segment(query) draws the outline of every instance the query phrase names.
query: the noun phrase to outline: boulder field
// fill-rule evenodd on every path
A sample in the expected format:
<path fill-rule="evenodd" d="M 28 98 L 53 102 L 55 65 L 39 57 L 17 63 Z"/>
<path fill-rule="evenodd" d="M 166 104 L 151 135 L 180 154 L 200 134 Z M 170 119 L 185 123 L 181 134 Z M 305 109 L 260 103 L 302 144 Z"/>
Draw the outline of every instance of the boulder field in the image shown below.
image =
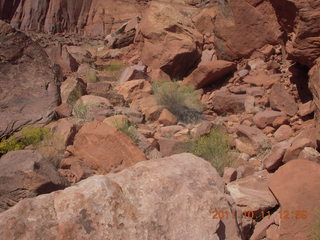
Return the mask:
<path fill-rule="evenodd" d="M 50 239 L 131 240 L 142 239 L 163 240 L 297 240 L 318 239 L 320 218 L 320 144 L 320 0 L 132 0 L 0 0 L 0 239 Z"/>

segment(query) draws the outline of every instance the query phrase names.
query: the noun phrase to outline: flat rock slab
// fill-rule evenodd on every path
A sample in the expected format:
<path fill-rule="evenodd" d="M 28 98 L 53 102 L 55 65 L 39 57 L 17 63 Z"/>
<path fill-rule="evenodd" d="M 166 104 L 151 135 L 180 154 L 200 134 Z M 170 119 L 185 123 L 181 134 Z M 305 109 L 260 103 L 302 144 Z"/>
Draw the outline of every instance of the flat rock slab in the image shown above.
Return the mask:
<path fill-rule="evenodd" d="M 270 210 L 278 204 L 276 200 L 271 192 L 268 187 L 269 174 L 265 171 L 261 171 L 256 173 L 252 175 L 227 184 L 227 189 L 230 193 L 232 198 L 234 199 L 236 203 L 244 212 L 248 211 L 250 212 L 254 212 L 255 216 L 261 215 L 261 211 Z"/>

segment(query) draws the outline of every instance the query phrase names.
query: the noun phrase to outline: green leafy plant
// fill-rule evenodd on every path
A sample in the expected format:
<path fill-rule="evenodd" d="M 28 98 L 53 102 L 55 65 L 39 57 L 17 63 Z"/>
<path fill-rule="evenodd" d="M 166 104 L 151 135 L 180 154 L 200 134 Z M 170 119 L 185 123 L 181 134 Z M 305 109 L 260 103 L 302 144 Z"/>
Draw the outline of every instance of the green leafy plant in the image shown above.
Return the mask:
<path fill-rule="evenodd" d="M 115 121 L 113 124 L 115 128 L 116 128 L 125 134 L 130 137 L 133 142 L 136 143 L 138 142 L 136 126 L 128 120 L 127 119 L 123 121 Z"/>
<path fill-rule="evenodd" d="M 153 92 L 155 95 L 159 104 L 163 105 L 166 108 L 177 117 L 179 121 L 190 123 L 197 122 L 201 118 L 201 114 L 204 108 L 200 100 L 200 94 L 193 88 L 195 87 L 187 86 L 183 85 L 176 81 L 171 82 L 164 82 L 154 83 L 152 86 Z"/>
<path fill-rule="evenodd" d="M 1 155 L 5 154 L 10 151 L 20 150 L 25 148 L 25 147 L 30 145 L 34 145 L 52 136 L 52 132 L 49 129 L 41 127 L 34 127 L 29 126 L 25 127 L 18 133 L 14 136 L 12 136 L 6 139 L 2 139 L 0 143 L 0 153 Z"/>
<path fill-rule="evenodd" d="M 205 159 L 210 162 L 213 167 L 215 167 L 219 174 L 222 176 L 225 167 L 229 167 L 233 165 L 234 160 L 229 154 L 231 148 L 228 141 L 228 137 L 223 133 L 217 130 L 213 129 L 209 134 L 200 137 L 191 142 L 189 148 L 191 152 L 195 155 Z"/>
<path fill-rule="evenodd" d="M 73 108 L 74 116 L 76 116 L 78 118 L 82 119 L 86 119 L 89 111 L 88 107 L 81 101 L 79 101 L 79 102 L 75 104 Z"/>

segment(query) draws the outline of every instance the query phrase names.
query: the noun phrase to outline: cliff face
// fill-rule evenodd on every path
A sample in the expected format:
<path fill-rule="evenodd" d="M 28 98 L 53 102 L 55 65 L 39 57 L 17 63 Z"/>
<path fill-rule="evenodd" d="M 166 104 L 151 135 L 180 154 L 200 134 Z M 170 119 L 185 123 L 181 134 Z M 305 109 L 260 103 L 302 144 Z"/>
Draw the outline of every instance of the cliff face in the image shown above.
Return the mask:
<path fill-rule="evenodd" d="M 127 2 L 120 0 L 108 0 L 104 1 L 98 0 L 13 0 L 0 0 L 0 18 L 7 21 L 10 21 L 13 26 L 22 30 L 42 31 L 48 33 L 54 33 L 67 32 L 80 33 L 87 35 L 95 36 L 108 34 L 113 27 L 117 27 L 124 22 L 138 14 L 143 4 L 137 3 L 137 1 Z"/>

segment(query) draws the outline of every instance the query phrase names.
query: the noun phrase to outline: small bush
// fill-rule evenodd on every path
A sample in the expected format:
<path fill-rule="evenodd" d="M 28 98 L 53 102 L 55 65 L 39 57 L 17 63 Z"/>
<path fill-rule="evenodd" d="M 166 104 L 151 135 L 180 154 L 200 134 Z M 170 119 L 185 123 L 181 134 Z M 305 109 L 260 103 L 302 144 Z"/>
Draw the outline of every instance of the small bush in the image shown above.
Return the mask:
<path fill-rule="evenodd" d="M 104 66 L 104 69 L 110 73 L 111 73 L 112 76 L 118 78 L 120 76 L 121 72 L 125 67 L 125 64 L 123 62 L 119 61 L 113 61 L 108 64 Z"/>
<path fill-rule="evenodd" d="M 166 82 L 154 83 L 152 87 L 155 95 L 159 104 L 163 105 L 165 107 L 178 118 L 178 120 L 183 122 L 190 123 L 197 122 L 201 118 L 201 114 L 203 110 L 203 106 L 200 100 L 200 95 L 193 87 L 181 85 L 179 82 L 173 81 L 175 82 Z"/>
<path fill-rule="evenodd" d="M 14 136 L 12 136 L 7 139 L 2 139 L 0 143 L 0 155 L 6 154 L 7 152 L 12 151 L 24 149 L 26 147 L 30 145 L 34 145 L 52 136 L 52 132 L 49 129 L 41 127 L 36 128 L 34 127 L 27 126 Z"/>
<path fill-rule="evenodd" d="M 86 119 L 89 111 L 88 107 L 81 101 L 77 103 L 76 103 L 73 108 L 74 116 L 76 116 L 78 118 L 82 119 Z"/>
<path fill-rule="evenodd" d="M 116 128 L 131 138 L 134 143 L 137 143 L 138 140 L 136 131 L 136 126 L 129 121 L 127 120 L 123 120 L 125 121 L 118 121 L 114 122 L 114 124 L 115 128 Z"/>
<path fill-rule="evenodd" d="M 45 159 L 52 163 L 56 168 L 58 168 L 60 164 L 60 162 L 63 157 L 63 156 L 65 149 L 63 138 L 63 136 L 59 135 L 52 135 L 52 137 L 45 138 L 44 140 L 36 144 L 35 143 L 35 148 L 43 157 Z"/>
<path fill-rule="evenodd" d="M 87 77 L 88 82 L 92 83 L 96 83 L 98 79 L 97 80 L 96 71 L 92 69 L 91 68 L 88 72 Z"/>
<path fill-rule="evenodd" d="M 202 136 L 198 138 L 190 144 L 190 149 L 193 154 L 205 159 L 211 163 L 213 167 L 215 167 L 219 174 L 222 176 L 225 167 L 229 167 L 233 165 L 234 160 L 229 154 L 231 149 L 228 141 L 228 137 L 223 133 L 217 130 L 213 129 L 208 135 Z"/>

